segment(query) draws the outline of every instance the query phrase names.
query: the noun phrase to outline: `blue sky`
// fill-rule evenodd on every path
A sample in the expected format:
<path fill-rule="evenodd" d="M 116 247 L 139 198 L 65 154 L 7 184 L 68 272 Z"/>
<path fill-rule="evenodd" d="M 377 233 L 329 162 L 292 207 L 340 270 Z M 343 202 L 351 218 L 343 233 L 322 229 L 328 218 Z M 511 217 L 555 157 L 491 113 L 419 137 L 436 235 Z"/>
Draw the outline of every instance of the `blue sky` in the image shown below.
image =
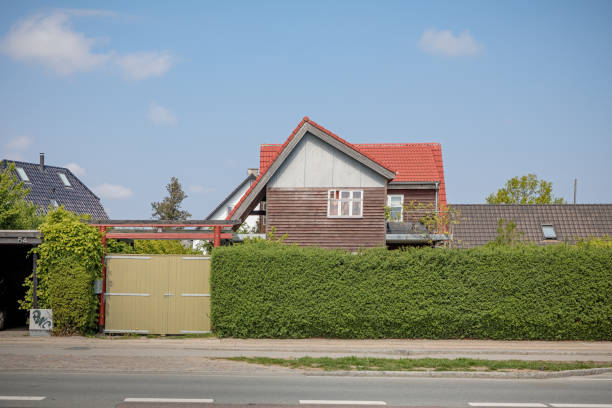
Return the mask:
<path fill-rule="evenodd" d="M 247 167 L 258 167 L 260 143 L 282 143 L 305 114 L 352 143 L 441 142 L 449 203 L 480 203 L 511 177 L 531 173 L 553 182 L 553 192 L 571 202 L 574 177 L 578 179 L 578 203 L 612 203 L 612 1 L 410 2 L 406 1 L 262 2 L 87 2 L 28 1 L 0 3 L 0 157 L 36 162 L 39 152 L 45 152 L 48 165 L 70 165 L 84 182 L 102 197 L 103 204 L 112 218 L 151 218 L 151 202 L 163 199 L 170 176 L 177 176 L 189 196 L 183 206 L 197 218 L 203 218 L 246 176 Z"/>

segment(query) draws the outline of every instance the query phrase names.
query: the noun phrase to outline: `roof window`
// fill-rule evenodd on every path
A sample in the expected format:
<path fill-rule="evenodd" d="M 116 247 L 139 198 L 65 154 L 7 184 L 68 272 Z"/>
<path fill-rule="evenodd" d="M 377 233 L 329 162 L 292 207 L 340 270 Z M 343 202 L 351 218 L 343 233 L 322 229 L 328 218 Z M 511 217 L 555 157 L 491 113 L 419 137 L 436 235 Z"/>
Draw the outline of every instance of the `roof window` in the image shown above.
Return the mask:
<path fill-rule="evenodd" d="M 67 177 L 64 173 L 57 173 L 59 177 L 63 183 L 66 187 L 71 187 L 71 184 Z"/>
<path fill-rule="evenodd" d="M 54 208 L 58 208 L 59 206 L 58 202 L 55 199 L 51 199 L 50 202 L 53 207 Z"/>
<path fill-rule="evenodd" d="M 29 182 L 30 181 L 24 169 L 20 167 L 16 167 L 15 169 L 22 181 L 27 182 Z"/>
<path fill-rule="evenodd" d="M 547 224 L 543 224 L 542 226 L 542 230 L 544 238 L 545 239 L 553 239 L 553 240 L 557 238 L 555 230 L 553 226 L 554 225 Z"/>

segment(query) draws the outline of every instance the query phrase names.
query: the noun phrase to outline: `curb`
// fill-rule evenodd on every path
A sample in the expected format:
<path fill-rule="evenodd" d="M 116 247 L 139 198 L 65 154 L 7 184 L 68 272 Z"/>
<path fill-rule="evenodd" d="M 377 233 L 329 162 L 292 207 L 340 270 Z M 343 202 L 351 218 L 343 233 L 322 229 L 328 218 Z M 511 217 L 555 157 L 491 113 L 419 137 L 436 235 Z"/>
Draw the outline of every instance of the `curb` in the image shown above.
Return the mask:
<path fill-rule="evenodd" d="M 439 378 L 487 378 L 510 379 L 535 379 L 558 378 L 576 376 L 587 376 L 608 373 L 612 372 L 612 367 L 610 368 L 600 368 L 558 371 L 553 372 L 531 371 L 502 372 L 494 371 L 389 371 L 335 371 L 307 372 L 303 375 L 310 376 L 335 376 L 358 377 L 416 377 Z"/>

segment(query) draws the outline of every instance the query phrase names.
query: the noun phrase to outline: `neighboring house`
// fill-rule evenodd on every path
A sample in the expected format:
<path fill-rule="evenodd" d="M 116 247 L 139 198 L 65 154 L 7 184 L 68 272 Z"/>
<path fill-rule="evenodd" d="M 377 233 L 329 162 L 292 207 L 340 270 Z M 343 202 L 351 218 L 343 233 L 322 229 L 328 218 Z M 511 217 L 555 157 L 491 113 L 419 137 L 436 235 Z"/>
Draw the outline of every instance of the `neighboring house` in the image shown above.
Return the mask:
<path fill-rule="evenodd" d="M 63 205 L 65 209 L 80 214 L 89 214 L 94 219 L 109 219 L 100 202 L 100 199 L 67 168 L 44 165 L 44 154 L 41 154 L 39 163 L 33 163 L 9 160 L 0 160 L 0 169 L 5 169 L 8 163 L 15 163 L 15 172 L 19 180 L 23 181 L 30 192 L 25 199 L 38 206 L 41 212 L 46 212 L 49 207 L 56 207 Z"/>
<path fill-rule="evenodd" d="M 411 243 L 416 240 L 423 241 L 423 231 L 404 231 L 400 234 L 392 234 L 392 223 L 387 223 L 385 217 L 386 205 L 400 218 L 408 218 L 403 213 L 403 205 L 415 201 L 429 204 L 433 212 L 446 208 L 446 198 L 441 149 L 438 143 L 360 144 L 352 144 L 305 117 L 283 144 L 261 145 L 259 175 L 240 199 L 226 218 L 244 220 L 261 204 L 262 211 L 257 211 L 266 234 L 274 230 L 275 237 L 287 236 L 283 242 L 355 250 L 364 247 L 384 246 L 391 239 L 396 243 Z"/>
<path fill-rule="evenodd" d="M 512 221 L 516 224 L 516 230 L 524 241 L 531 242 L 541 245 L 553 244 L 562 242 L 573 243 L 580 239 L 587 239 L 593 237 L 612 236 L 612 204 L 559 204 L 537 205 L 452 204 L 451 207 L 459 213 L 458 224 L 453 226 L 452 247 L 467 248 L 484 245 L 496 238 L 499 219 L 503 219 L 504 223 Z"/>
<path fill-rule="evenodd" d="M 258 169 L 247 169 L 247 176 L 222 202 L 205 218 L 209 220 L 225 220 L 234 208 L 234 207 L 256 179 L 258 174 Z M 258 223 L 259 217 L 256 215 L 249 215 L 246 219 L 243 225 L 250 231 L 252 231 L 258 228 Z"/>

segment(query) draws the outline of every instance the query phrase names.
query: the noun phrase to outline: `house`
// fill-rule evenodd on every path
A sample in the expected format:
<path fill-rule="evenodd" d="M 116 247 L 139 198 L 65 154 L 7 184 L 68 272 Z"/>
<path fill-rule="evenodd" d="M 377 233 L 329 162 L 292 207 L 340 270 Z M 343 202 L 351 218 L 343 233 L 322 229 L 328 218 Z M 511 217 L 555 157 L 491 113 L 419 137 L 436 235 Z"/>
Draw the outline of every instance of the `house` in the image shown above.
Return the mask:
<path fill-rule="evenodd" d="M 80 214 L 89 214 L 94 219 L 109 219 L 97 196 L 67 168 L 45 165 L 44 154 L 40 153 L 40 163 L 32 163 L 19 161 L 5 160 L 0 161 L 0 169 L 4 169 L 10 163 L 15 163 L 15 172 L 19 180 L 23 181 L 25 185 L 30 191 L 26 199 L 39 207 L 40 211 L 46 212 L 49 206 L 56 207 L 62 205 L 68 210 Z"/>
<path fill-rule="evenodd" d="M 549 204 L 535 205 L 453 204 L 451 206 L 459 215 L 457 224 L 453 226 L 451 246 L 461 248 L 467 248 L 484 245 L 496 238 L 499 220 L 515 223 L 519 239 L 541 245 L 549 245 L 563 242 L 574 243 L 580 239 L 587 239 L 593 237 L 612 236 L 612 204 Z"/>
<path fill-rule="evenodd" d="M 285 243 L 355 250 L 359 248 L 383 246 L 391 239 L 394 244 L 431 239 L 432 235 L 424 231 L 392 231 L 396 223 L 386 221 L 386 206 L 396 220 L 411 219 L 404 211 L 404 205 L 413 201 L 427 205 L 436 212 L 446 208 L 446 198 L 441 148 L 438 143 L 351 144 L 305 116 L 283 144 L 265 144 L 260 147 L 260 172 L 226 218 L 244 221 L 260 206 L 261 225 L 265 233 L 273 232 L 278 237 L 286 234 Z"/>
<path fill-rule="evenodd" d="M 256 179 L 258 174 L 258 168 L 251 168 L 247 170 L 247 177 L 206 217 L 209 220 L 225 220 L 232 211 L 234 207 Z M 259 226 L 259 217 L 256 215 L 249 215 L 244 222 L 244 226 L 250 231 L 255 231 Z"/>

